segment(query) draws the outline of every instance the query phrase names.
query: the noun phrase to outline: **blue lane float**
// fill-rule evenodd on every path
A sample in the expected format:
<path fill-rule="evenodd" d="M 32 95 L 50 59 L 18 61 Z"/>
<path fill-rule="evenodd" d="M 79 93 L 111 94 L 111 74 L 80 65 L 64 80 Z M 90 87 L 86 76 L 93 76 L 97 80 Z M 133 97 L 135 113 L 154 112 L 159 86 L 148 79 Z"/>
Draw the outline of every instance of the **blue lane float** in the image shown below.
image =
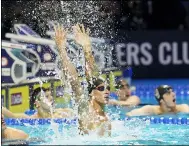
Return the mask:
<path fill-rule="evenodd" d="M 77 118 L 73 119 L 41 119 L 16 119 L 6 118 L 5 121 L 7 125 L 21 126 L 28 125 L 49 125 L 53 122 L 57 123 L 58 124 L 62 124 L 64 123 L 69 125 L 70 124 L 76 124 L 77 122 Z M 189 125 L 189 118 L 184 117 L 180 118 L 166 117 L 142 117 L 144 118 L 136 117 L 126 117 L 125 119 L 125 123 L 126 122 L 130 120 L 135 120 L 150 121 L 151 124 L 168 124 L 185 125 Z"/>
<path fill-rule="evenodd" d="M 169 124 L 184 125 L 189 125 L 189 118 L 184 117 L 180 118 L 170 117 L 150 117 L 136 118 L 127 117 L 126 116 L 125 121 L 127 121 L 135 119 L 137 119 L 135 120 L 139 119 L 143 121 L 150 121 L 151 124 Z"/>
<path fill-rule="evenodd" d="M 68 119 L 64 118 L 60 119 L 61 118 L 57 119 L 49 119 L 51 118 L 45 119 L 20 119 L 6 118 L 5 121 L 7 125 L 15 125 L 20 126 L 29 125 L 27 124 L 32 125 L 49 125 L 53 122 L 54 122 L 58 124 L 64 124 L 62 123 L 69 124 L 75 124 L 77 123 L 77 119 Z"/>

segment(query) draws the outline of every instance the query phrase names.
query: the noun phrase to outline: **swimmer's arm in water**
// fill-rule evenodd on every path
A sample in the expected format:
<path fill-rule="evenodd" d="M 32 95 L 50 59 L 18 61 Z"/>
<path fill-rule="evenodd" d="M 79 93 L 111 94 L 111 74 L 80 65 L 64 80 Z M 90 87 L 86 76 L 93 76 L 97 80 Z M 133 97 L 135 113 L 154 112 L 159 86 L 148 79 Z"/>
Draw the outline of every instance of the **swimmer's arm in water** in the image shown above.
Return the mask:
<path fill-rule="evenodd" d="M 132 104 L 130 102 L 124 101 L 120 101 L 112 99 L 110 99 L 108 103 L 108 104 L 112 105 L 125 106 L 130 106 Z"/>
<path fill-rule="evenodd" d="M 180 104 L 182 105 L 177 105 L 177 108 L 179 112 L 188 113 L 189 113 L 189 105 L 185 104 Z"/>
<path fill-rule="evenodd" d="M 139 116 L 146 115 L 150 115 L 154 114 L 154 108 L 152 106 L 148 105 L 145 106 L 141 108 L 135 109 L 127 113 L 126 112 L 126 116 Z"/>
<path fill-rule="evenodd" d="M 69 81 L 76 96 L 80 97 L 83 93 L 82 89 L 76 69 L 69 59 L 69 58 L 66 51 L 66 37 L 67 31 L 65 30 L 60 26 L 59 25 L 56 29 L 55 27 L 55 41 L 57 46 L 61 61 L 62 61 L 62 68 L 64 69 L 62 69 L 67 80 L 69 80 Z"/>
<path fill-rule="evenodd" d="M 2 138 L 9 139 L 27 139 L 29 137 L 28 134 L 27 135 L 24 131 L 17 129 L 9 127 L 7 127 L 2 133 Z"/>
<path fill-rule="evenodd" d="M 77 43 L 83 47 L 84 54 L 86 62 L 86 73 L 87 79 L 90 79 L 92 77 L 98 77 L 99 75 L 99 70 L 97 66 L 93 55 L 92 54 L 91 43 L 89 35 L 89 29 L 86 30 L 85 31 L 83 23 L 82 25 L 76 24 L 78 25 L 73 26 L 74 36 L 75 34 L 75 40 Z"/>
<path fill-rule="evenodd" d="M 5 117 L 12 118 L 29 118 L 31 117 L 23 113 L 13 113 L 6 108 L 4 107 L 2 107 L 2 113 Z"/>
<path fill-rule="evenodd" d="M 130 96 L 126 101 L 114 100 L 109 100 L 109 104 L 123 106 L 135 106 L 139 104 L 140 104 L 140 99 L 136 96 Z"/>
<path fill-rule="evenodd" d="M 2 113 L 1 117 L 2 115 L 1 120 L 2 120 L 1 123 L 1 127 L 2 125 L 1 130 L 2 138 L 5 139 L 9 139 L 7 140 L 12 139 L 24 139 L 28 138 L 28 135 L 23 131 L 13 128 L 7 127 L 5 121 L 4 120 L 4 116 Z"/>

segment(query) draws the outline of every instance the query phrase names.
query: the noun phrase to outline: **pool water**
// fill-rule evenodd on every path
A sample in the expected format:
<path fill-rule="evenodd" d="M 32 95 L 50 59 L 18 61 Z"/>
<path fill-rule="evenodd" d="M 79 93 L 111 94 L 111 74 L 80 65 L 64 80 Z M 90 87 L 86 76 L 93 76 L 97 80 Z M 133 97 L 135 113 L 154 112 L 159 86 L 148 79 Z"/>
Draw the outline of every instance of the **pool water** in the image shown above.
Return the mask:
<path fill-rule="evenodd" d="M 163 124 L 159 123 L 153 124 L 148 120 L 142 120 L 143 117 L 134 117 L 126 121 L 125 112 L 129 111 L 133 108 L 122 107 L 116 106 L 110 106 L 106 109 L 109 114 L 109 116 L 112 121 L 112 133 L 111 137 L 106 137 L 100 138 L 94 133 L 89 136 L 78 136 L 78 129 L 77 122 L 72 124 L 60 123 L 51 122 L 51 124 L 37 125 L 39 124 L 30 125 L 32 124 L 16 125 L 18 126 L 8 124 L 8 126 L 23 130 L 30 135 L 30 138 L 38 138 L 38 142 L 33 141 L 28 143 L 31 145 L 162 145 L 168 144 L 173 145 L 173 144 L 182 145 L 189 144 L 189 123 L 184 125 L 180 124 L 181 125 L 175 124 Z M 159 117 L 166 117 L 179 118 L 185 117 L 189 118 L 189 114 L 178 113 L 180 114 L 157 116 L 152 116 L 156 118 Z"/>
<path fill-rule="evenodd" d="M 140 145 L 138 144 L 144 145 L 151 144 L 155 145 L 166 144 L 171 144 L 171 145 L 175 144 L 180 145 L 189 144 L 189 125 L 184 125 L 152 124 L 148 121 L 143 121 L 139 119 L 135 119 L 127 121 L 116 120 L 112 121 L 112 137 L 105 137 L 101 138 L 95 135 L 85 136 L 79 136 L 77 132 L 77 125 L 73 124 L 73 125 L 60 124 L 54 123 L 50 125 L 38 125 L 16 126 L 9 126 L 14 127 L 22 130 L 29 134 L 31 138 L 38 138 L 44 141 L 42 142 L 36 142 L 38 143 L 32 142 L 30 143 L 31 145 L 36 144 L 43 145 L 47 145 L 51 144 L 56 145 L 99 145 L 122 145 L 133 144 Z"/>
<path fill-rule="evenodd" d="M 178 119 L 181 118 L 188 118 L 188 123 L 183 125 L 184 124 L 163 124 L 158 122 L 154 123 L 149 120 L 142 120 L 143 117 L 139 118 L 134 117 L 129 120 L 125 117 L 125 113 L 135 108 L 141 108 L 140 104 L 139 106 L 131 108 L 130 107 L 108 106 L 106 108 L 107 113 L 112 121 L 112 133 L 111 137 L 105 137 L 99 138 L 94 132 L 89 136 L 82 136 L 78 135 L 78 128 L 77 123 L 75 124 L 58 123 L 52 122 L 49 124 L 40 125 L 36 124 L 32 125 L 28 124 L 20 125 L 14 125 L 8 124 L 8 126 L 23 130 L 30 135 L 30 138 L 38 138 L 38 142 L 28 140 L 30 145 L 189 145 L 189 114 L 180 113 L 172 115 L 168 114 L 167 115 L 151 116 L 155 118 L 162 117 L 170 117 Z M 172 85 L 176 93 L 177 97 L 177 104 L 181 104 L 184 103 L 189 104 L 189 79 L 176 81 L 171 80 L 165 82 L 164 80 L 152 81 L 144 81 L 142 80 L 133 82 L 137 89 L 134 94 L 139 96 L 143 104 L 158 104 L 154 97 L 154 90 L 158 85 L 163 84 L 167 84 Z"/>

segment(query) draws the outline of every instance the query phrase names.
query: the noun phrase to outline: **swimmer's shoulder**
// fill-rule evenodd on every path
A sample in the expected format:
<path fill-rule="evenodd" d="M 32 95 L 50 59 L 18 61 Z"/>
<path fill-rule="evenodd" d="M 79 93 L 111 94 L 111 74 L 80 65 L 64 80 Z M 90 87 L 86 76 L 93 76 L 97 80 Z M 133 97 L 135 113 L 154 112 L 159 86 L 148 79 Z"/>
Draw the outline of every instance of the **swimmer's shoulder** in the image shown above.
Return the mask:
<path fill-rule="evenodd" d="M 147 105 L 143 107 L 148 114 L 158 114 L 159 112 L 159 106 L 153 105 Z"/>
<path fill-rule="evenodd" d="M 136 95 L 132 95 L 128 97 L 130 98 L 134 98 L 138 99 L 140 98 Z"/>
<path fill-rule="evenodd" d="M 184 112 L 189 113 L 189 105 L 185 104 L 178 104 L 180 105 L 176 105 L 176 108 L 178 112 Z"/>
<path fill-rule="evenodd" d="M 150 105 L 153 106 L 153 114 L 158 115 L 162 114 L 162 112 L 159 105 Z"/>

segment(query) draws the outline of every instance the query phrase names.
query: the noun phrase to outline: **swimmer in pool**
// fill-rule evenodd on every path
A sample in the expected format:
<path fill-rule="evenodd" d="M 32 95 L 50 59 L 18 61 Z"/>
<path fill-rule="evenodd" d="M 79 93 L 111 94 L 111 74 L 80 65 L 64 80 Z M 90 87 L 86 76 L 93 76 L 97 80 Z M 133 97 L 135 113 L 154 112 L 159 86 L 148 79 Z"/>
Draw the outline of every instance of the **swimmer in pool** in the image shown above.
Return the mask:
<path fill-rule="evenodd" d="M 105 84 L 103 80 L 98 78 L 99 74 L 98 73 L 97 67 L 94 60 L 91 49 L 91 44 L 89 34 L 89 30 L 85 31 L 84 26 L 78 24 L 73 27 L 73 31 L 75 36 L 75 42 L 82 46 L 85 56 L 85 60 L 86 78 L 89 84 L 88 87 L 88 91 L 86 95 L 86 93 L 83 89 L 79 80 L 79 77 L 75 67 L 74 66 L 69 59 L 66 50 L 66 32 L 63 28 L 59 26 L 55 28 L 55 41 L 57 45 L 61 60 L 62 60 L 62 65 L 63 65 L 62 69 L 65 76 L 69 81 L 71 85 L 73 91 L 75 95 L 75 100 L 78 105 L 79 127 L 80 133 L 81 135 L 90 133 L 90 131 L 97 130 L 98 134 L 98 135 L 102 136 L 106 134 L 106 131 L 108 131 L 108 135 L 111 135 L 111 124 L 108 119 L 108 118 L 105 113 L 104 109 L 104 105 L 108 103 L 108 99 L 109 91 L 106 84 Z"/>
<path fill-rule="evenodd" d="M 138 96 L 134 95 L 131 95 L 131 90 L 129 84 L 124 79 L 120 79 L 117 83 L 116 89 L 117 89 L 116 93 L 118 97 L 118 100 L 111 99 L 109 100 L 109 104 L 113 105 L 128 106 L 135 106 L 139 104 L 140 104 L 140 100 Z"/>
<path fill-rule="evenodd" d="M 160 85 L 155 91 L 155 97 L 159 104 L 160 105 L 148 105 L 141 107 L 143 108 L 135 109 L 127 113 L 126 112 L 126 116 L 134 116 L 151 115 L 157 115 L 169 113 L 176 113 L 180 112 L 189 113 L 189 105 L 185 104 L 176 105 L 175 93 L 171 87 L 167 85 Z"/>
<path fill-rule="evenodd" d="M 21 139 L 27 139 L 29 137 L 24 131 L 9 127 L 7 127 L 4 120 L 4 116 L 2 114 L 1 121 L 1 126 L 2 138 L 5 139 L 10 139 L 8 140 L 15 139 L 13 140 L 18 139 L 20 140 Z"/>
<path fill-rule="evenodd" d="M 56 109 L 53 107 L 54 103 L 53 97 L 51 92 L 49 88 L 47 88 L 39 87 L 35 89 L 32 95 L 32 99 L 34 103 L 37 110 L 37 112 L 33 115 L 29 117 L 36 118 L 67 118 L 74 117 L 74 113 L 72 109 L 68 108 L 58 108 Z"/>
<path fill-rule="evenodd" d="M 73 111 L 72 109 L 68 108 L 62 108 L 54 109 L 53 106 L 54 103 L 53 98 L 51 94 L 51 92 L 49 88 L 46 89 L 42 87 L 43 88 L 37 87 L 33 92 L 31 98 L 36 108 L 37 109 L 35 114 L 30 116 L 27 115 L 23 113 L 13 113 L 7 109 L 3 107 L 2 108 L 2 112 L 6 117 L 13 118 L 69 118 L 74 116 Z M 51 110 L 52 108 L 52 112 Z"/>

